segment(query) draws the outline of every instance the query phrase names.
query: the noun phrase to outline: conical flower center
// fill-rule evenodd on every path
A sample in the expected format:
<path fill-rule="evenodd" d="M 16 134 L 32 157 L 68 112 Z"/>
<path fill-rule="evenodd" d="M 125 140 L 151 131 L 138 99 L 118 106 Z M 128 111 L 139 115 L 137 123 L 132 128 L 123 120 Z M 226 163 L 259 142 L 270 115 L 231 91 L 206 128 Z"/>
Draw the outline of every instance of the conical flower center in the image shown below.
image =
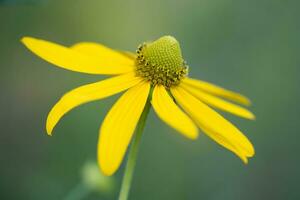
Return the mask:
<path fill-rule="evenodd" d="M 151 43 L 145 43 L 139 46 L 137 51 L 136 66 L 136 71 L 137 75 L 142 77 L 151 82 L 152 85 L 161 84 L 168 88 L 179 83 L 182 78 L 187 75 L 188 70 L 184 60 L 183 60 L 180 47 L 178 41 L 174 37 L 170 36 L 164 36 Z"/>

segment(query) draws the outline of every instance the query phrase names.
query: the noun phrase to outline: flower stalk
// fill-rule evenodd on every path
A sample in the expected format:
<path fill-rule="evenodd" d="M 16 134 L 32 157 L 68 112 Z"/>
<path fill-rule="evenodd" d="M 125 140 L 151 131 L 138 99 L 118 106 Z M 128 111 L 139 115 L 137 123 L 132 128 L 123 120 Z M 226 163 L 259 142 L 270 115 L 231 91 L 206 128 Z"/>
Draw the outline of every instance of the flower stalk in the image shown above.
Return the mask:
<path fill-rule="evenodd" d="M 151 106 L 149 98 L 148 98 L 142 114 L 137 125 L 136 132 L 131 146 L 128 154 L 128 158 L 121 186 L 120 194 L 119 195 L 119 200 L 127 200 L 129 195 L 130 190 L 133 176 L 134 170 L 136 163 L 139 146 L 141 141 L 142 135 L 146 122 L 147 117 L 150 110 Z"/>

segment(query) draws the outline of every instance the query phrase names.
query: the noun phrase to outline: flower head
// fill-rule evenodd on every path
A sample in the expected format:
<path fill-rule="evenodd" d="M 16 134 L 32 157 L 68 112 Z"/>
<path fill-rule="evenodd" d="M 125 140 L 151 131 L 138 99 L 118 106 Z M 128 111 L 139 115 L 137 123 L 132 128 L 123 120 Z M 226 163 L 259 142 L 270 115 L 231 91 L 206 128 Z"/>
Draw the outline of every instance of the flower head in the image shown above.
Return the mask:
<path fill-rule="evenodd" d="M 43 59 L 59 67 L 78 72 L 93 74 L 115 75 L 111 78 L 79 87 L 67 93 L 57 102 L 48 115 L 46 126 L 47 133 L 51 135 L 54 127 L 63 116 L 72 109 L 84 103 L 105 98 L 120 92 L 126 91 L 116 102 L 106 116 L 99 131 L 98 156 L 99 165 L 105 175 L 112 175 L 119 168 L 132 137 L 136 126 L 146 104 L 150 97 L 151 104 L 159 118 L 186 137 L 195 140 L 198 136 L 198 128 L 218 143 L 234 153 L 247 163 L 249 157 L 254 156 L 254 148 L 248 139 L 243 135 L 241 131 L 211 108 L 213 107 L 247 119 L 254 119 L 254 115 L 246 109 L 229 101 L 247 105 L 251 104 L 249 100 L 242 95 L 200 80 L 193 79 L 188 77 L 188 67 L 184 61 L 178 41 L 173 36 L 164 36 L 155 41 L 140 45 L 135 54 L 116 51 L 99 44 L 85 42 L 76 44 L 70 47 L 66 47 L 42 40 L 29 37 L 25 37 L 21 40 L 31 51 Z"/>
<path fill-rule="evenodd" d="M 136 66 L 136 71 L 138 76 L 140 76 L 146 80 L 151 82 L 152 86 L 158 85 L 162 85 L 167 88 L 169 88 L 172 86 L 178 85 L 181 79 L 186 76 L 187 72 L 187 67 L 182 57 L 181 50 L 179 44 L 175 38 L 170 36 L 164 36 L 153 42 L 149 44 L 145 43 L 139 46 L 137 51 Z"/>

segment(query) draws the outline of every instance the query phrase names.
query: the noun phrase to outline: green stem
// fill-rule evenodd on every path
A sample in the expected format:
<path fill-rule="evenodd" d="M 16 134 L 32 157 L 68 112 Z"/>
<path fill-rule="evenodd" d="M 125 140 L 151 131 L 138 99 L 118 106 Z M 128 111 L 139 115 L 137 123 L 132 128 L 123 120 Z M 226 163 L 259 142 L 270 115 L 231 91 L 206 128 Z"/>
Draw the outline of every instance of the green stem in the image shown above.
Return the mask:
<path fill-rule="evenodd" d="M 79 183 L 78 185 L 73 188 L 70 192 L 64 199 L 65 200 L 79 200 L 84 199 L 88 195 L 90 191 L 83 185 L 85 184 Z"/>
<path fill-rule="evenodd" d="M 128 198 L 132 180 L 138 152 L 139 145 L 141 140 L 143 129 L 144 131 L 145 124 L 151 105 L 149 99 L 148 99 L 142 114 L 140 118 L 137 126 L 135 135 L 128 154 L 128 158 L 122 182 L 121 189 L 119 196 L 119 200 L 127 200 Z"/>

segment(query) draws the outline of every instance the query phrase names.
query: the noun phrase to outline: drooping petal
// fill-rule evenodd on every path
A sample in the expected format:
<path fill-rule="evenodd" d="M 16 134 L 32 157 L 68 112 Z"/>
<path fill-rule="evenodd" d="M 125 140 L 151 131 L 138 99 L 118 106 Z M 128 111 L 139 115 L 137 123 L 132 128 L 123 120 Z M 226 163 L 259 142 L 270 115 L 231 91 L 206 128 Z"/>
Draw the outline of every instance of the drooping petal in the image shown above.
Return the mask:
<path fill-rule="evenodd" d="M 225 111 L 241 117 L 243 117 L 247 119 L 255 119 L 255 117 L 253 113 L 246 109 L 240 106 L 236 105 L 224 100 L 217 97 L 209 94 L 210 93 L 203 92 L 203 90 L 196 89 L 196 88 L 189 85 L 185 83 L 182 83 L 181 86 L 189 92 L 200 100 L 209 105 Z"/>
<path fill-rule="evenodd" d="M 43 40 L 30 37 L 25 37 L 21 40 L 25 46 L 35 54 L 50 63 L 62 68 L 67 69 L 73 71 L 91 74 L 104 74 L 109 75 L 126 73 L 133 70 L 134 63 L 133 59 L 131 62 L 124 62 L 117 59 L 109 59 L 111 60 L 96 57 L 87 55 L 79 52 L 79 51 L 57 44 Z M 105 53 L 110 56 L 111 51 Z"/>
<path fill-rule="evenodd" d="M 127 74 L 121 75 L 101 81 L 79 87 L 67 93 L 57 102 L 48 115 L 46 126 L 47 134 L 51 135 L 53 129 L 60 119 L 64 115 L 69 111 L 74 108 L 84 103 L 105 98 L 114 94 L 118 93 L 131 87 L 137 84 L 143 80 L 133 74 L 135 73 L 129 73 Z"/>
<path fill-rule="evenodd" d="M 114 62 L 130 66 L 134 66 L 134 62 L 133 58 L 128 57 L 127 55 L 122 52 L 117 51 L 107 47 L 101 44 L 89 42 L 81 42 L 71 46 L 71 49 L 73 49 L 88 56 L 92 56 L 92 57 L 106 61 L 114 61 Z"/>
<path fill-rule="evenodd" d="M 232 142 L 228 141 L 228 139 L 217 133 L 209 129 L 207 129 L 204 127 L 203 127 L 200 129 L 215 141 L 222 146 L 233 152 L 235 154 L 246 164 L 248 163 L 248 159 L 247 154 L 246 154 L 238 148 L 234 146 Z"/>
<path fill-rule="evenodd" d="M 153 91 L 151 103 L 155 111 L 160 118 L 169 125 L 181 133 L 185 136 L 191 139 L 196 139 L 198 135 L 198 131 L 196 126 L 192 120 L 175 104 L 173 100 L 165 89 L 163 85 L 156 85 Z"/>
<path fill-rule="evenodd" d="M 150 83 L 142 82 L 129 90 L 123 94 L 113 106 L 106 116 L 100 129 L 100 133 L 98 145 L 98 159 L 100 167 L 102 171 L 105 175 L 112 175 L 119 167 L 122 161 L 128 146 L 134 133 L 135 128 L 142 113 L 147 100 L 150 88 Z"/>
<path fill-rule="evenodd" d="M 251 103 L 251 101 L 246 97 L 240 94 L 223 88 L 207 82 L 199 80 L 188 78 L 186 78 L 182 80 L 182 82 L 194 87 L 202 90 L 208 93 L 225 98 L 245 105 L 250 105 Z"/>
<path fill-rule="evenodd" d="M 183 108 L 193 119 L 197 124 L 204 132 L 218 143 L 238 155 L 246 162 L 244 158 L 250 157 L 254 155 L 254 149 L 251 143 L 235 126 L 225 119 L 215 111 L 200 101 L 195 97 L 179 86 L 177 87 L 171 88 L 171 91 L 174 96 L 176 100 Z"/>

